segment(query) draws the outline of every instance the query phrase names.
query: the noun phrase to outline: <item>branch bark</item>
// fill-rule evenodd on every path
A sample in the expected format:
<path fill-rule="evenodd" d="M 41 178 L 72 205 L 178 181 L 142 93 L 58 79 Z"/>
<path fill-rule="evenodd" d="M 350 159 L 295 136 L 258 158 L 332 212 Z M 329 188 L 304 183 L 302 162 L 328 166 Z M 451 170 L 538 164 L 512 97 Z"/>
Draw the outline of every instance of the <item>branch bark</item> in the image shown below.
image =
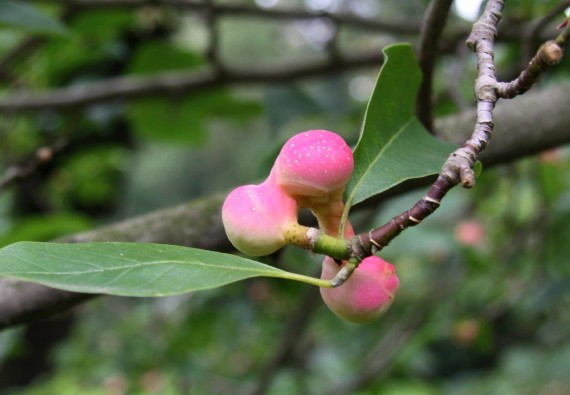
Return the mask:
<path fill-rule="evenodd" d="M 570 84 L 563 84 L 556 87 L 529 93 L 515 101 L 503 101 L 495 108 L 496 133 L 495 142 L 481 157 L 485 167 L 509 162 L 554 147 L 570 143 L 570 112 L 566 110 L 566 103 L 570 102 Z M 230 251 L 232 247 L 225 235 L 219 213 L 224 195 L 221 194 L 172 208 L 161 210 L 136 218 L 69 237 L 61 241 L 76 242 L 99 241 L 132 241 L 176 244 L 219 251 Z M 0 278 L 0 329 L 29 322 L 55 314 L 87 300 L 93 296 L 60 291 L 29 283 Z M 476 113 L 473 108 L 461 114 L 440 120 L 435 124 L 441 138 L 461 144 L 471 134 Z M 410 182 L 366 202 L 361 207 L 375 204 L 382 199 L 421 186 L 429 185 L 433 178 Z"/>
<path fill-rule="evenodd" d="M 8 95 L 0 98 L 0 112 L 17 112 L 21 111 L 71 109 L 110 100 L 131 99 L 159 95 L 170 95 L 195 94 L 205 90 L 232 84 L 245 84 L 275 82 L 281 82 L 339 72 L 350 69 L 382 64 L 383 58 L 381 53 L 371 54 L 367 53 L 347 56 L 334 62 L 324 61 L 298 66 L 288 65 L 272 69 L 264 68 L 251 68 L 243 70 L 224 68 L 223 74 L 208 70 L 200 72 L 178 72 L 162 73 L 152 77 L 118 77 L 109 79 L 92 84 L 62 88 L 40 93 L 21 92 Z"/>

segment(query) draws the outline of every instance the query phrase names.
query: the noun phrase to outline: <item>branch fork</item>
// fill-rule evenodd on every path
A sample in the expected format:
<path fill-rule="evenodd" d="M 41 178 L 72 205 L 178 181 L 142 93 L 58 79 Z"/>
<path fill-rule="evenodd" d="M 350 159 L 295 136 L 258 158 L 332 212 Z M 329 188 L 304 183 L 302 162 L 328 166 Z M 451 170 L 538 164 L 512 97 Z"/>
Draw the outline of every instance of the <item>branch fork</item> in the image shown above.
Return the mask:
<path fill-rule="evenodd" d="M 338 287 L 345 282 L 365 257 L 377 253 L 404 230 L 417 225 L 434 212 L 440 205 L 441 201 L 448 191 L 459 184 L 466 188 L 472 188 L 475 184 L 475 174 L 473 168 L 480 154 L 487 146 L 491 138 L 494 126 L 493 111 L 498 98 L 512 98 L 524 93 L 536 82 L 542 73 L 560 61 L 563 55 L 563 48 L 570 36 L 570 24 L 566 25 L 557 38 L 546 42 L 541 46 L 525 70 L 523 70 L 517 79 L 507 83 L 498 82 L 496 76 L 493 50 L 498 24 L 501 18 L 505 0 L 489 0 L 481 17 L 474 25 L 466 44 L 476 54 L 479 74 L 475 84 L 475 95 L 477 103 L 477 113 L 475 126 L 471 137 L 459 148 L 450 154 L 443 166 L 438 177 L 425 196 L 410 209 L 394 217 L 385 224 L 368 232 L 359 234 L 346 241 L 343 248 L 335 251 L 321 247 L 331 244 L 320 242 L 320 235 L 316 237 L 317 242 L 312 245 L 312 251 L 324 253 L 336 259 L 349 261 L 331 282 L 332 287 Z M 339 251 L 343 254 L 330 255 Z"/>

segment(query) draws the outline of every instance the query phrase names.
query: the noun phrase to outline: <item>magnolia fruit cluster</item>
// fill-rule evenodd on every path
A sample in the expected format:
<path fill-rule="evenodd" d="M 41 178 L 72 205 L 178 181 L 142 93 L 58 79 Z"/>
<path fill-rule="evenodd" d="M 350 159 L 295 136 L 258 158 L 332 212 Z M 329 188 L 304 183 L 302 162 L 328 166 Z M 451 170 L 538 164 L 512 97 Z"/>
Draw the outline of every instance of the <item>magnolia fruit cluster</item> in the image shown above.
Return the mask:
<path fill-rule="evenodd" d="M 324 227 L 329 224 L 331 216 L 340 218 L 342 210 L 342 192 L 352 173 L 354 164 L 351 149 L 340 136 L 332 132 L 323 130 L 312 130 L 295 135 L 287 141 L 278 156 L 268 178 L 262 184 L 240 186 L 229 194 L 224 203 L 222 210 L 222 217 L 227 236 L 235 247 L 245 254 L 252 256 L 266 255 L 276 251 L 287 243 L 287 234 L 297 223 L 298 209 L 306 207 L 311 208 Z"/>
<path fill-rule="evenodd" d="M 352 174 L 354 163 L 351 149 L 339 135 L 325 130 L 311 130 L 295 135 L 284 144 L 268 177 L 262 184 L 240 186 L 228 195 L 222 209 L 222 219 L 229 240 L 242 253 L 252 256 L 266 255 L 275 252 L 291 240 L 291 234 L 298 226 L 297 217 L 300 208 L 309 208 L 317 218 L 321 230 L 330 235 L 337 235 L 343 208 L 342 196 L 345 186 Z M 382 314 L 389 306 L 399 284 L 393 266 L 376 257 L 369 257 L 364 260 L 344 285 L 333 289 L 320 289 L 325 303 L 339 316 L 351 322 L 365 322 Z M 331 279 L 343 267 L 327 256 L 323 262 L 322 279 Z M 346 236 L 353 236 L 352 227 L 347 223 Z"/>

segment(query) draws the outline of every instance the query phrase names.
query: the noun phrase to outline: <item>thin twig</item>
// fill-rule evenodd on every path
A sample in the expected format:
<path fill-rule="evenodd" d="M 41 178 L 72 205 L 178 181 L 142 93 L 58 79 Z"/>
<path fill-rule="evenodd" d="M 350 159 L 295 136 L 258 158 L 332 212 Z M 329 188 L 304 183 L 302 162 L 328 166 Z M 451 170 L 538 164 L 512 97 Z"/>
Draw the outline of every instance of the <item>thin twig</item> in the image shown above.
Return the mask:
<path fill-rule="evenodd" d="M 554 65 L 558 64 L 561 60 L 564 52 L 563 47 L 566 43 L 570 34 L 570 24 L 566 26 L 555 40 L 550 40 L 541 45 L 537 52 L 528 65 L 515 80 L 507 83 L 497 83 L 497 93 L 500 98 L 512 98 L 524 93 L 533 86 L 538 79 L 540 75 Z"/>
<path fill-rule="evenodd" d="M 433 0 L 430 4 L 425 14 L 421 29 L 419 49 L 418 52 L 419 62 L 423 77 L 417 100 L 416 113 L 419 119 L 430 132 L 433 127 L 433 115 L 432 90 L 433 75 L 438 49 L 438 44 L 444 28 L 453 0 Z"/>
<path fill-rule="evenodd" d="M 65 141 L 61 140 L 52 145 L 39 148 L 25 165 L 14 165 L 10 166 L 0 180 L 0 192 L 19 180 L 25 179 L 31 175 L 40 167 L 51 161 L 57 153 L 59 153 L 67 144 Z"/>
<path fill-rule="evenodd" d="M 523 35 L 523 47 L 524 59 L 527 63 L 535 52 L 535 46 L 543 30 L 557 18 L 563 15 L 563 12 L 570 7 L 570 0 L 563 1 L 555 7 L 545 16 L 530 23 L 528 28 L 525 31 Z"/>

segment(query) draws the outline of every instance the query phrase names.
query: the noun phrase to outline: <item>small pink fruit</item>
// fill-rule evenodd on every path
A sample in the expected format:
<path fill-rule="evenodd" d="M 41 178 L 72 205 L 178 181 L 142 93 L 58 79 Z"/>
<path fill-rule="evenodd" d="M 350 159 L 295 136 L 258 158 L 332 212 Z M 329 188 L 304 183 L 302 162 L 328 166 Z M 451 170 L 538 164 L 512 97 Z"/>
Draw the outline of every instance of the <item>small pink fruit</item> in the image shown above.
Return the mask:
<path fill-rule="evenodd" d="M 249 185 L 241 186 L 232 191 L 227 197 L 222 208 L 222 219 L 227 236 L 233 245 L 244 254 L 252 256 L 259 256 L 271 254 L 286 244 L 284 233 L 288 228 L 297 224 L 297 213 L 298 209 L 296 201 L 285 193 L 280 186 L 273 184 L 271 176 L 267 181 L 259 185 Z"/>
<path fill-rule="evenodd" d="M 475 220 L 467 220 L 457 224 L 454 230 L 454 236 L 457 241 L 461 244 L 468 246 L 475 246 L 479 245 L 484 241 L 485 237 L 485 229 L 479 221 Z"/>
<path fill-rule="evenodd" d="M 391 304 L 395 293 L 399 287 L 399 280 L 395 272 L 395 267 L 376 256 L 371 256 L 364 259 L 346 282 L 337 288 L 320 288 L 321 295 L 328 307 L 339 317 L 354 323 L 365 323 L 377 318 L 387 311 Z M 342 266 L 337 265 L 332 258 L 326 257 L 323 263 L 321 278 L 330 279 L 336 275 Z"/>
<path fill-rule="evenodd" d="M 297 134 L 286 142 L 277 158 L 273 169 L 276 179 L 276 183 L 280 185 L 291 195 L 310 196 L 312 197 L 326 195 L 341 189 L 341 193 L 351 176 L 354 165 L 352 150 L 338 134 L 324 130 L 312 130 Z"/>

